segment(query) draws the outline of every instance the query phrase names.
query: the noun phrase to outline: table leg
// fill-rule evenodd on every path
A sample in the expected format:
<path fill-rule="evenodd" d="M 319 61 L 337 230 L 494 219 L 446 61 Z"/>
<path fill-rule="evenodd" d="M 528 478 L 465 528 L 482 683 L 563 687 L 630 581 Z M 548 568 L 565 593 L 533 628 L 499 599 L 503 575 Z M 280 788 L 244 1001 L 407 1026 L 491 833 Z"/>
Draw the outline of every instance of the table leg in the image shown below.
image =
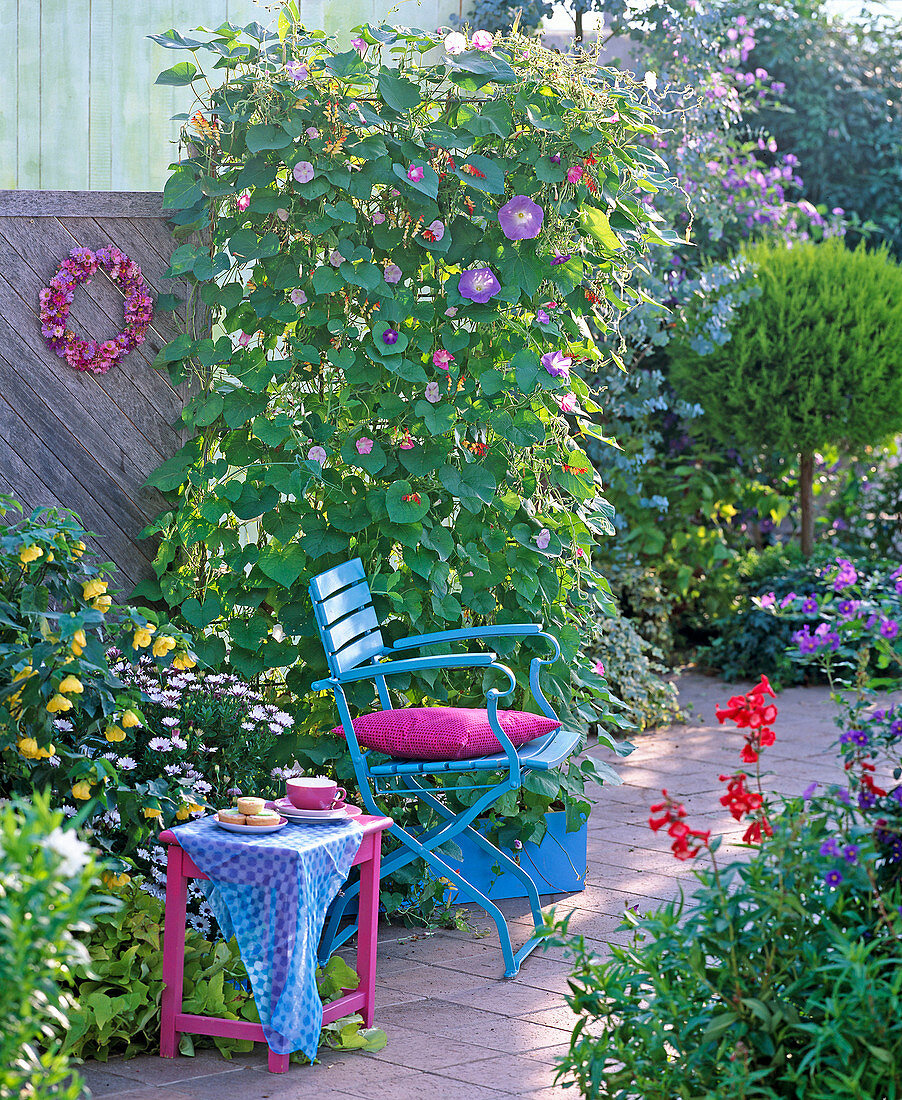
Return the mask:
<path fill-rule="evenodd" d="M 289 1069 L 289 1064 L 290 1054 L 277 1054 L 268 1048 L 268 1071 L 272 1073 L 287 1073 Z"/>
<path fill-rule="evenodd" d="M 360 981 L 359 989 L 364 993 L 363 1014 L 365 1027 L 372 1027 L 374 1016 L 375 983 L 377 955 L 381 844 L 381 834 L 374 837 L 373 858 L 361 864 L 358 927 L 357 970 Z"/>
<path fill-rule="evenodd" d="M 168 851 L 163 948 L 163 988 L 161 1004 L 161 1028 L 160 1051 L 161 1057 L 175 1058 L 178 1053 L 177 1045 L 178 1039 L 175 1024 L 176 1014 L 182 1010 L 184 958 L 185 949 L 187 880 L 183 872 L 183 850 L 176 844 L 169 844 Z"/>

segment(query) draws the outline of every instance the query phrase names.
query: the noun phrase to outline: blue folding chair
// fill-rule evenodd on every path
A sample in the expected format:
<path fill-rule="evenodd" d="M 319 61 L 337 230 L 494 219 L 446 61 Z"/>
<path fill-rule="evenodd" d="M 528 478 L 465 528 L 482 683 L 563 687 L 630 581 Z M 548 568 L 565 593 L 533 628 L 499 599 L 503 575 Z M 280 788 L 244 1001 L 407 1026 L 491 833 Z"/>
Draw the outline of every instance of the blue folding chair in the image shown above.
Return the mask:
<path fill-rule="evenodd" d="M 311 580 L 309 589 L 331 676 L 313 683 L 313 689 L 333 691 L 362 797 L 369 814 L 382 814 L 375 796 L 397 795 L 421 800 L 435 812 L 440 823 L 415 835 L 396 823 L 390 830 L 402 845 L 383 862 L 383 874 L 388 875 L 421 856 L 432 870 L 472 896 L 496 923 L 505 965 L 505 977 L 515 977 L 523 960 L 542 939 L 536 933 L 515 953 L 505 917 L 495 904 L 443 859 L 438 849 L 462 834 L 488 853 L 502 870 L 511 872 L 525 883 L 536 931 L 544 926 L 538 891 L 528 872 L 471 826 L 475 820 L 506 792 L 519 788 L 524 772 L 554 769 L 570 756 L 580 741 L 580 733 L 558 728 L 516 749 L 498 721 L 498 701 L 510 695 L 516 687 L 515 675 L 490 652 L 460 653 L 392 659 L 401 650 L 495 637 L 539 637 L 545 639 L 554 653 L 550 658 L 532 658 L 529 678 L 532 695 L 544 716 L 559 721 L 540 688 L 540 667 L 552 664 L 561 656 L 557 640 L 535 624 L 499 625 L 447 631 L 396 641 L 391 648 L 385 644 L 362 563 L 359 557 L 328 570 Z M 462 760 L 425 761 L 385 758 L 362 751 L 354 730 L 344 686 L 373 679 L 382 710 L 393 709 L 386 678 L 395 675 L 450 668 L 495 669 L 507 677 L 507 689 L 490 688 L 485 692 L 488 720 L 503 751 L 489 756 Z M 464 772 L 482 773 L 486 782 L 475 782 L 465 789 L 486 791 L 470 807 L 454 812 L 440 798 L 441 789 L 422 779 Z M 357 889 L 351 886 L 332 908 L 320 945 L 320 959 L 325 961 L 336 947 L 354 932 L 353 924 L 339 933 L 339 924 Z"/>

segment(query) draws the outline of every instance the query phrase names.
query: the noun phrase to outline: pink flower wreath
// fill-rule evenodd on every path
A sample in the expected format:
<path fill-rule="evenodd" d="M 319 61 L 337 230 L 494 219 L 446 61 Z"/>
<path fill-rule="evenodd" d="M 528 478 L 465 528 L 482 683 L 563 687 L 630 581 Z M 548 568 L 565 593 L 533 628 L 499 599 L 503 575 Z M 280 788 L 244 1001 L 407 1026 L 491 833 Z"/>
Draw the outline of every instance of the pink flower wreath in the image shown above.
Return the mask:
<path fill-rule="evenodd" d="M 105 373 L 128 353 L 144 342 L 153 311 L 153 300 L 144 281 L 140 267 L 115 246 L 94 251 L 84 248 L 74 248 L 48 286 L 40 291 L 40 316 L 42 333 L 48 346 L 73 369 L 98 374 Z M 76 285 L 88 281 L 99 268 L 104 269 L 125 295 L 124 310 L 125 330 L 114 338 L 101 344 L 94 340 L 80 340 L 66 325 Z"/>

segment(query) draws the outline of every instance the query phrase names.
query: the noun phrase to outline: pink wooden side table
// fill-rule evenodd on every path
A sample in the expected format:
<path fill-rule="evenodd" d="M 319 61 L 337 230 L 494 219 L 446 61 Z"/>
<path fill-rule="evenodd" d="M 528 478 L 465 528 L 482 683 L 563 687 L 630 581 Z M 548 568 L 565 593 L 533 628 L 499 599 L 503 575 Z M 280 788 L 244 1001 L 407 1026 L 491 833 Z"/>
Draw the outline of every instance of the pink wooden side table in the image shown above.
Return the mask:
<path fill-rule="evenodd" d="M 173 832 L 165 829 L 158 839 L 168 847 L 163 957 L 163 980 L 160 1056 L 171 1058 L 178 1056 L 178 1037 L 181 1032 L 265 1042 L 262 1025 L 253 1022 L 188 1014 L 182 1012 L 187 883 L 190 878 L 207 878 L 183 850 Z M 381 850 L 382 833 L 393 823 L 388 817 L 361 816 L 355 819 L 364 829 L 364 836 L 352 865 L 360 867 L 360 898 L 356 968 L 359 979 L 358 989 L 346 991 L 342 997 L 324 1006 L 323 1023 L 329 1023 L 350 1014 L 360 1012 L 367 1027 L 373 1024 L 378 925 Z M 289 1055 L 268 1051 L 269 1072 L 284 1073 L 289 1069 Z"/>

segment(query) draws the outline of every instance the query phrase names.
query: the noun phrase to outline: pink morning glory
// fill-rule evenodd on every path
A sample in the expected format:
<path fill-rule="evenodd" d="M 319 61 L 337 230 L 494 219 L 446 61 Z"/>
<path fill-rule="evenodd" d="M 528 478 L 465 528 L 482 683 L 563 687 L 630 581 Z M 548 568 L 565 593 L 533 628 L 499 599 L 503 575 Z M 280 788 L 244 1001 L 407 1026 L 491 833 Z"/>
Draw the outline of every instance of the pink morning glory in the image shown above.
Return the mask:
<path fill-rule="evenodd" d="M 290 299 L 292 303 L 299 307 L 307 303 L 307 296 L 303 290 L 299 288 L 293 289 L 290 294 Z"/>
<path fill-rule="evenodd" d="M 249 192 L 245 191 L 237 198 L 237 207 L 239 211 L 243 212 L 247 210 L 250 204 L 251 197 Z"/>
<path fill-rule="evenodd" d="M 449 55 L 456 55 L 462 53 L 466 48 L 467 44 L 465 36 L 458 32 L 450 32 L 444 39 L 444 45 L 446 50 Z"/>
<path fill-rule="evenodd" d="M 393 263 L 389 263 L 384 270 L 384 278 L 386 283 L 395 284 L 399 282 L 402 276 L 402 271 L 400 267 Z"/>
<path fill-rule="evenodd" d="M 567 171 L 567 180 L 572 184 L 577 184 L 581 179 L 583 175 L 583 168 L 578 165 L 573 165 Z"/>
<path fill-rule="evenodd" d="M 246 347 L 249 343 L 252 338 L 252 334 L 242 332 L 238 338 L 238 345 L 242 347 Z"/>
<path fill-rule="evenodd" d="M 382 212 L 378 211 L 373 213 L 372 218 L 372 223 L 375 225 L 383 224 L 386 220 L 386 216 Z"/>
<path fill-rule="evenodd" d="M 399 448 L 405 450 L 412 449 L 416 446 L 416 442 L 413 440 L 408 432 L 405 436 L 404 440 L 400 443 Z"/>
<path fill-rule="evenodd" d="M 543 355 L 541 359 L 541 364 L 552 377 L 561 378 L 565 378 L 569 377 L 569 372 L 572 365 L 572 359 L 568 357 L 563 356 L 561 352 L 557 350 Z"/>
<path fill-rule="evenodd" d="M 440 349 L 433 354 L 432 361 L 435 366 L 443 370 L 449 370 L 449 364 L 454 361 L 454 357 L 448 350 Z"/>
<path fill-rule="evenodd" d="M 598 675 L 603 676 L 605 675 L 605 666 L 601 660 L 597 660 L 593 666 L 594 670 Z"/>
<path fill-rule="evenodd" d="M 473 35 L 471 39 L 472 45 L 477 49 L 481 51 L 488 51 L 492 49 L 494 41 L 493 35 L 489 32 L 484 30 L 478 30 Z"/>
<path fill-rule="evenodd" d="M 541 550 L 546 550 L 550 543 L 551 536 L 549 529 L 543 528 L 535 537 L 537 547 Z"/>
<path fill-rule="evenodd" d="M 344 261 L 343 255 L 337 250 L 333 250 L 330 254 L 329 261 L 332 266 L 337 267 Z"/>
<path fill-rule="evenodd" d="M 321 466 L 326 461 L 327 455 L 326 450 L 321 446 L 315 445 L 308 450 L 307 459 L 319 463 Z"/>
<path fill-rule="evenodd" d="M 538 237 L 543 223 L 543 209 L 528 197 L 523 195 L 517 195 L 499 209 L 497 217 L 503 232 L 508 239 L 513 241 Z"/>
<path fill-rule="evenodd" d="M 555 400 L 562 412 L 567 413 L 576 413 L 579 407 L 577 399 L 575 395 L 571 393 L 567 393 L 562 395 L 554 395 Z"/>
<path fill-rule="evenodd" d="M 276 213 L 277 217 L 283 222 L 287 222 L 289 218 L 289 213 L 287 209 L 283 208 L 277 208 Z"/>
<path fill-rule="evenodd" d="M 293 178 L 299 183 L 304 184 L 310 182 L 314 177 L 315 172 L 312 163 L 305 161 L 300 161 L 294 167 L 292 171 Z"/>
<path fill-rule="evenodd" d="M 363 57 L 368 47 L 366 41 L 361 38 L 353 38 L 350 43 L 353 48 L 357 50 L 361 57 Z"/>
<path fill-rule="evenodd" d="M 459 279 L 458 290 L 461 296 L 480 304 L 485 304 L 501 289 L 501 285 L 489 266 L 463 272 Z"/>
<path fill-rule="evenodd" d="M 438 242 L 442 240 L 445 232 L 445 225 L 441 220 L 436 219 L 422 231 L 422 236 L 427 240 L 431 242 Z"/>
<path fill-rule="evenodd" d="M 286 72 L 291 79 L 297 82 L 307 81 L 309 74 L 308 66 L 297 60 L 292 60 L 286 66 Z"/>
<path fill-rule="evenodd" d="M 416 165 L 412 165 L 408 168 L 407 175 L 408 179 L 413 182 L 419 182 L 423 180 L 424 176 L 424 169 L 421 167 Z"/>
<path fill-rule="evenodd" d="M 373 440 L 367 437 L 361 437 L 356 443 L 356 449 L 359 455 L 363 455 L 370 454 L 373 448 Z"/>
<path fill-rule="evenodd" d="M 438 383 L 434 382 L 429 382 L 426 387 L 424 394 L 426 400 L 434 405 L 441 400 L 441 393 Z"/>
<path fill-rule="evenodd" d="M 307 137 L 311 139 L 315 139 L 319 138 L 320 134 L 319 130 L 312 126 L 305 129 L 305 133 Z"/>
<path fill-rule="evenodd" d="M 459 312 L 458 307 L 450 307 L 444 311 L 446 317 L 452 318 L 456 317 L 457 313 Z"/>

